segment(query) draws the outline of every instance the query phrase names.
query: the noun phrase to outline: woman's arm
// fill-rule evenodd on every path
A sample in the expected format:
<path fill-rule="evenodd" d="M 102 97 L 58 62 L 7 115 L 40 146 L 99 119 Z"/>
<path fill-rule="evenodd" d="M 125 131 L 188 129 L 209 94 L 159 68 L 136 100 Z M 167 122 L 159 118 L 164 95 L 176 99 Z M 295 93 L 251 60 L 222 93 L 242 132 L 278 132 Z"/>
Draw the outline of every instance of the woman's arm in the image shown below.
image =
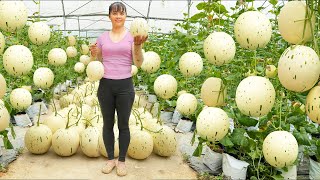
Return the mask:
<path fill-rule="evenodd" d="M 97 59 L 97 60 L 102 61 L 102 53 L 100 48 L 98 46 L 97 48 L 97 43 L 96 43 L 90 46 L 91 57 L 90 55 L 90 61 L 93 61 Z"/>
<path fill-rule="evenodd" d="M 142 47 L 140 43 L 140 45 L 135 45 L 133 42 L 132 48 L 133 54 L 132 52 L 133 56 L 133 59 L 134 65 L 138 67 L 139 68 L 140 68 L 143 62 L 144 58 L 142 51 Z"/>
<path fill-rule="evenodd" d="M 145 37 L 138 36 L 134 37 L 134 42 L 132 46 L 132 50 L 134 65 L 138 67 L 138 68 L 141 67 L 142 64 L 144 60 L 144 57 L 142 51 L 142 44 L 146 41 L 148 37 L 147 36 Z"/>

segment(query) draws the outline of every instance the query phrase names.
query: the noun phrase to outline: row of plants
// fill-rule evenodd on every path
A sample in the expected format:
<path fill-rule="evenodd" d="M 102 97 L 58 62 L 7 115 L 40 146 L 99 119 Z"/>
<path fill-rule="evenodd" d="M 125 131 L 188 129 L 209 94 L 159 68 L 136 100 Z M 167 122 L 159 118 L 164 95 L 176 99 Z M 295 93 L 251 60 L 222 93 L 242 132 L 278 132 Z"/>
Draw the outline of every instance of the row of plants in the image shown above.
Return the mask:
<path fill-rule="evenodd" d="M 184 116 L 196 122 L 205 105 L 201 98 L 201 87 L 205 80 L 210 77 L 221 78 L 227 90 L 226 103 L 221 107 L 234 122 L 234 130 L 229 132 L 223 139 L 215 142 L 196 136 L 197 132 L 195 130 L 192 144 L 197 137 L 199 141 L 198 146 L 193 155 L 200 156 L 204 145 L 208 146 L 214 150 L 230 154 L 236 158 L 245 161 L 249 163 L 248 172 L 247 177 L 253 179 L 274 179 L 281 178 L 280 172 L 275 170 L 263 157 L 263 143 L 268 134 L 274 131 L 282 130 L 287 131 L 292 133 L 305 154 L 319 163 L 320 146 L 319 141 L 320 128 L 317 124 L 310 121 L 306 115 L 306 97 L 310 91 L 296 92 L 287 89 L 283 87 L 278 77 L 273 75 L 269 79 L 273 85 L 276 93 L 275 103 L 272 109 L 268 114 L 257 119 L 241 113 L 235 102 L 237 88 L 240 82 L 245 78 L 249 76 L 267 76 L 268 70 L 273 64 L 277 68 L 279 59 L 283 52 L 292 45 L 285 41 L 280 34 L 277 20 L 281 9 L 285 5 L 275 0 L 269 0 L 268 2 L 272 9 L 267 12 L 271 17 L 270 21 L 272 25 L 272 33 L 270 42 L 263 48 L 258 48 L 254 50 L 242 48 L 236 40 L 236 56 L 230 63 L 220 66 L 212 65 L 205 57 L 203 45 L 206 38 L 213 32 L 224 32 L 230 35 L 235 39 L 234 30 L 234 24 L 237 19 L 242 13 L 255 10 L 262 11 L 266 9 L 266 5 L 259 7 L 253 7 L 254 1 L 237 1 L 236 6 L 231 8 L 232 12 L 228 12 L 223 4 L 219 1 L 211 1 L 199 3 L 196 7 L 200 12 L 189 18 L 185 15 L 185 21 L 177 24 L 171 34 L 164 35 L 156 34 L 149 35 L 149 40 L 144 46 L 145 52 L 152 51 L 158 53 L 161 58 L 161 65 L 159 70 L 153 73 L 139 71 L 138 78 L 135 78 L 136 85 L 145 85 L 149 94 L 155 94 L 154 83 L 158 76 L 165 74 L 169 74 L 175 77 L 178 83 L 178 91 L 184 90 L 194 95 L 198 100 L 197 110 L 193 114 Z M 203 69 L 200 74 L 192 77 L 185 77 L 181 72 L 178 65 L 181 57 L 185 52 L 197 52 L 203 59 Z M 178 94 L 169 99 L 161 100 L 161 110 L 174 109 L 177 103 Z M 312 40 L 309 42 L 304 42 L 303 45 L 311 47 L 318 53 L 318 34 L 312 34 Z M 318 2 L 314 1 L 306 1 L 310 9 L 310 13 L 315 15 L 319 19 Z M 319 24 L 316 20 L 314 32 L 318 32 Z M 306 22 L 310 22 L 311 18 L 306 17 Z M 298 164 L 299 160 L 298 158 L 294 164 Z"/>

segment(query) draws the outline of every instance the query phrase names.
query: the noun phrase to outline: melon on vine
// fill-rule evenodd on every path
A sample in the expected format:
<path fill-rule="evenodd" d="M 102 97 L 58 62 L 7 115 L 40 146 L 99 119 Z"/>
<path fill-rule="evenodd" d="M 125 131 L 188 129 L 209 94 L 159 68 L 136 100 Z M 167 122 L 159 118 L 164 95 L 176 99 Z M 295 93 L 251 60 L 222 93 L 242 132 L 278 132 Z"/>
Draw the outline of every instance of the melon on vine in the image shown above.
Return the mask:
<path fill-rule="evenodd" d="M 160 56 L 155 52 L 151 51 L 147 51 L 149 52 L 144 53 L 144 59 L 142 64 L 141 67 L 142 70 L 148 73 L 153 73 L 155 72 L 160 68 L 161 60 Z"/>
<path fill-rule="evenodd" d="M 271 133 L 264 139 L 263 145 L 263 149 L 262 149 L 264 157 L 269 164 L 274 167 L 281 168 L 289 166 L 293 164 L 297 158 L 298 154 L 298 145 L 297 141 L 294 136 L 290 133 L 286 131 L 275 131 Z"/>
<path fill-rule="evenodd" d="M 24 139 L 25 145 L 29 152 L 33 153 L 34 154 L 42 154 L 46 153 L 50 149 L 52 140 L 52 133 L 50 129 L 50 128 L 45 125 L 41 124 L 37 124 L 29 128 L 26 132 Z"/>
<path fill-rule="evenodd" d="M 85 68 L 85 64 L 81 62 L 77 62 L 74 67 L 75 72 L 80 73 L 84 72 Z"/>
<path fill-rule="evenodd" d="M 84 65 L 88 65 L 90 61 L 90 57 L 87 55 L 81 55 L 80 58 L 80 63 L 81 61 Z"/>
<path fill-rule="evenodd" d="M 5 79 L 1 73 L 0 75 L 0 99 L 2 99 L 6 92 L 6 89 L 7 87 Z"/>
<path fill-rule="evenodd" d="M 153 152 L 158 155 L 166 157 L 174 155 L 176 151 L 177 147 L 177 141 L 175 135 L 175 133 L 170 127 L 166 126 L 161 126 L 162 130 L 158 133 L 152 133 L 153 139 L 153 144 L 154 142 L 153 148 Z"/>
<path fill-rule="evenodd" d="M 136 159 L 145 159 L 149 157 L 153 151 L 153 138 L 151 134 L 146 131 L 138 130 L 137 130 L 133 132 L 130 139 L 130 143 L 128 149 L 128 154 L 131 158 Z"/>
<path fill-rule="evenodd" d="M 282 7 L 278 16 L 278 23 L 279 31 L 283 39 L 288 42 L 294 44 L 302 44 L 311 40 L 312 38 L 312 29 L 314 32 L 316 18 L 314 13 L 313 13 L 311 18 L 311 11 L 309 7 L 307 11 L 307 8 L 306 3 L 301 1 L 288 1 L 290 2 L 286 2 L 284 6 Z M 309 17 L 307 17 L 307 12 L 308 14 Z"/>
<path fill-rule="evenodd" d="M 91 81 L 97 81 L 101 79 L 103 77 L 104 73 L 104 68 L 103 64 L 99 61 L 91 61 L 88 65 L 86 69 L 86 73 L 88 77 Z"/>
<path fill-rule="evenodd" d="M 15 88 L 10 94 L 10 102 L 13 108 L 17 109 L 18 110 L 24 110 L 28 108 L 31 104 L 32 102 L 32 98 L 31 93 L 27 90 L 23 88 Z"/>
<path fill-rule="evenodd" d="M 23 1 L 0 1 L 0 29 L 4 31 L 10 32 L 14 32 L 24 27 L 27 21 L 28 17 L 28 11 Z"/>
<path fill-rule="evenodd" d="M 4 36 L 0 31 L 0 56 L 3 52 L 5 47 L 5 40 Z"/>
<path fill-rule="evenodd" d="M 277 76 L 277 68 L 273 65 L 267 65 L 265 71 L 266 77 L 271 78 L 273 78 Z"/>
<path fill-rule="evenodd" d="M 215 32 L 211 34 L 205 39 L 203 46 L 204 52 L 204 54 L 209 63 L 213 64 L 217 66 L 220 66 L 224 64 L 228 63 L 233 59 L 235 55 L 236 49 L 235 43 L 232 37 L 228 34 L 224 32 Z"/>
<path fill-rule="evenodd" d="M 234 31 L 236 40 L 240 45 L 243 48 L 254 50 L 258 48 L 263 48 L 267 45 L 271 38 L 272 31 L 272 27 L 270 22 L 267 16 L 264 14 L 258 11 L 248 11 L 243 13 L 237 18 L 237 19 L 234 26 Z"/>
<path fill-rule="evenodd" d="M 177 100 L 177 106 L 176 104 L 177 111 L 183 115 L 190 115 L 194 113 L 197 108 L 197 103 L 198 103 L 196 98 L 193 94 L 187 93 L 183 93 L 185 94 L 180 95 Z"/>
<path fill-rule="evenodd" d="M 228 132 L 228 131 L 230 124 L 228 116 L 225 111 L 219 108 L 213 107 L 208 107 L 203 109 L 200 113 L 197 118 L 196 125 L 198 134 L 201 138 L 206 139 L 211 142 L 213 142 L 221 140 Z"/>
<path fill-rule="evenodd" d="M 28 36 L 30 40 L 33 44 L 40 45 L 45 44 L 49 41 L 51 33 L 50 31 L 52 30 L 50 28 L 46 23 L 42 22 L 35 22 L 29 27 L 28 32 Z"/>
<path fill-rule="evenodd" d="M 51 69 L 42 67 L 43 68 L 38 68 L 34 73 L 33 77 L 33 81 L 36 86 L 43 89 L 47 89 L 51 87 L 53 83 L 54 79 L 54 75 Z"/>
<path fill-rule="evenodd" d="M 134 76 L 138 73 L 138 69 L 137 66 L 133 65 L 131 67 L 131 72 L 132 76 Z"/>
<path fill-rule="evenodd" d="M 6 50 L 3 55 L 3 64 L 4 68 L 10 75 L 15 76 L 19 76 L 28 74 L 32 68 L 34 62 L 32 52 L 26 47 L 22 45 L 13 45 L 6 49 Z"/>
<path fill-rule="evenodd" d="M 74 46 L 71 46 L 67 47 L 66 51 L 67 57 L 72 58 L 77 56 L 77 50 Z"/>
<path fill-rule="evenodd" d="M 309 118 L 314 122 L 320 124 L 320 86 L 314 86 L 309 92 L 306 99 L 306 111 Z"/>
<path fill-rule="evenodd" d="M 164 74 L 157 77 L 154 83 L 154 91 L 156 95 L 164 99 L 168 99 L 172 97 L 176 94 L 178 84 L 177 83 L 176 79 L 171 75 L 167 74 Z"/>
<path fill-rule="evenodd" d="M 225 86 L 220 78 L 210 77 L 209 78 L 205 80 L 206 81 L 202 84 L 201 91 L 201 98 L 203 101 L 205 105 L 212 107 L 218 107 L 224 105 L 227 91 Z"/>
<path fill-rule="evenodd" d="M 130 29 L 130 33 L 131 33 L 133 37 L 138 36 L 147 36 L 148 34 L 149 28 L 148 24 L 146 20 L 141 18 L 136 18 L 131 22 Z"/>
<path fill-rule="evenodd" d="M 67 37 L 69 47 L 70 46 L 75 46 L 76 44 L 76 38 L 73 36 L 71 35 Z"/>
<path fill-rule="evenodd" d="M 10 119 L 10 115 L 6 107 L 5 106 L 4 102 L 0 99 L 0 131 L 2 131 L 9 127 Z"/>
<path fill-rule="evenodd" d="M 55 66 L 60 66 L 65 64 L 67 60 L 67 56 L 66 52 L 63 49 L 59 48 L 54 48 L 50 50 L 48 54 L 48 63 Z"/>
<path fill-rule="evenodd" d="M 87 44 L 82 44 L 80 48 L 80 50 L 81 54 L 86 55 L 89 53 L 89 48 Z"/>
<path fill-rule="evenodd" d="M 305 46 L 300 45 L 296 45 L 288 48 L 283 52 L 279 60 L 278 67 L 278 76 L 281 84 L 287 89 L 291 91 L 298 92 L 304 92 L 312 88 L 318 81 L 320 73 L 320 63 L 319 58 L 316 52 L 312 48 Z"/>
<path fill-rule="evenodd" d="M 203 68 L 203 62 L 201 57 L 198 53 L 192 52 L 188 52 L 184 54 L 183 54 L 180 59 L 179 62 L 179 68 L 181 73 L 186 77 L 196 76 L 200 74 Z"/>
<path fill-rule="evenodd" d="M 242 113 L 248 116 L 255 117 L 260 117 L 265 115 L 269 113 L 271 110 L 274 104 L 275 100 L 275 90 L 272 84 L 267 78 L 258 76 L 249 76 L 241 81 L 236 90 L 236 98 L 235 98 L 237 106 L 241 112 Z"/>

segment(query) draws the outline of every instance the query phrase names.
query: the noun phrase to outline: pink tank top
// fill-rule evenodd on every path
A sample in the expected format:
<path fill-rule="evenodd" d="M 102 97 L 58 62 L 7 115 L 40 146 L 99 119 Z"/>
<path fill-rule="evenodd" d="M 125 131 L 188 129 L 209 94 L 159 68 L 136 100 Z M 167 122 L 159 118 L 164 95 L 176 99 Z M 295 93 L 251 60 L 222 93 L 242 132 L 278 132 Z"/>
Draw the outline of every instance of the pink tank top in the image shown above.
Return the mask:
<path fill-rule="evenodd" d="M 130 33 L 130 32 L 127 31 L 125 37 L 121 40 L 118 42 L 114 42 L 110 39 L 109 32 L 106 32 L 99 36 L 97 40 L 97 47 L 101 48 L 102 54 L 102 60 L 104 67 L 104 78 L 113 79 L 125 79 L 131 77 L 132 53 L 132 48 L 133 38 Z"/>

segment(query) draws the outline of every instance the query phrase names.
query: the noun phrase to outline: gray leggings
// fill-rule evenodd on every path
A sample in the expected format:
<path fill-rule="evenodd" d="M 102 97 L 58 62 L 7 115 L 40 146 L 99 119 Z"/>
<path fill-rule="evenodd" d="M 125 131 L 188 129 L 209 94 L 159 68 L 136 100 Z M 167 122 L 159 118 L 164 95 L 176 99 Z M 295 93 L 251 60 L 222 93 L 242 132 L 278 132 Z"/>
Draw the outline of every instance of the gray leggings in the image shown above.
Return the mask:
<path fill-rule="evenodd" d="M 109 161 L 110 160 L 114 159 L 114 141 L 115 141 L 113 128 L 114 126 L 114 121 L 115 109 L 117 112 L 118 119 L 119 137 L 119 156 L 118 160 L 124 162 L 130 141 L 130 134 L 129 127 L 128 123 L 131 111 L 135 96 L 133 85 L 132 78 L 123 79 L 119 80 L 116 80 L 101 78 L 100 83 L 97 94 L 100 105 L 104 123 L 103 128 L 103 138 L 107 152 Z"/>

